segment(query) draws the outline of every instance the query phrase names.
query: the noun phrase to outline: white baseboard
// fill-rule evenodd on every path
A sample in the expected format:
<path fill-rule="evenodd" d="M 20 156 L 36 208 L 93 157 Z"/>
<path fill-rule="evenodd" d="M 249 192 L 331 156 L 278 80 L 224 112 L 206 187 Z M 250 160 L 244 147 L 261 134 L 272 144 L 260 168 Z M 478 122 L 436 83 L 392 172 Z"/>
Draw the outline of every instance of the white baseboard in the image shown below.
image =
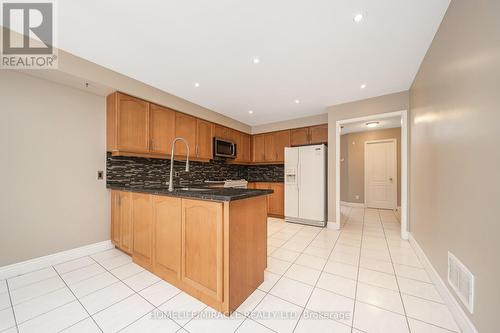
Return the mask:
<path fill-rule="evenodd" d="M 479 333 L 450 290 L 432 265 L 420 246 L 411 233 L 409 233 L 409 241 L 426 270 L 437 289 L 440 295 L 450 310 L 458 326 L 463 333 Z"/>
<path fill-rule="evenodd" d="M 327 222 L 327 227 L 328 229 L 332 229 L 339 230 L 340 228 L 339 224 L 335 222 Z"/>
<path fill-rule="evenodd" d="M 340 204 L 344 206 L 353 207 L 362 207 L 362 208 L 366 207 L 365 203 L 354 203 L 352 202 L 340 201 Z"/>
<path fill-rule="evenodd" d="M 114 246 L 110 240 L 92 244 L 56 253 L 49 255 L 28 260 L 5 266 L 0 267 L 0 280 L 9 278 L 54 265 L 103 251 L 113 248 Z"/>

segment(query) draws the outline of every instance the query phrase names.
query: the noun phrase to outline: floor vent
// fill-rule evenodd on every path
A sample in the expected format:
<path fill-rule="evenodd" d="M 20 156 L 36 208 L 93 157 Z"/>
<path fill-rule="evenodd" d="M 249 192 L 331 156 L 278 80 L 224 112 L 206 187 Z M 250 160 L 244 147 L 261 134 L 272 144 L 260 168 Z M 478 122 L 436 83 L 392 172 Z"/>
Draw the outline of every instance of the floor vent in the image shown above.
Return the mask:
<path fill-rule="evenodd" d="M 466 306 L 470 313 L 473 313 L 474 295 L 474 276 L 466 266 L 456 257 L 452 253 L 448 252 L 448 282 L 459 298 L 464 304 Z"/>

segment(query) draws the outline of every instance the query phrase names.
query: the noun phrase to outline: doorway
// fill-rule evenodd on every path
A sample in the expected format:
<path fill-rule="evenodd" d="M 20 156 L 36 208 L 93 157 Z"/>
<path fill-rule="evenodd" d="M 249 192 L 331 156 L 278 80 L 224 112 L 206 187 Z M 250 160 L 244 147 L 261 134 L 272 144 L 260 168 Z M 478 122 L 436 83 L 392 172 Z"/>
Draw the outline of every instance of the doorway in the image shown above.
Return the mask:
<path fill-rule="evenodd" d="M 397 167 L 398 163 L 397 158 L 397 139 L 392 139 L 366 141 L 364 145 L 364 174 L 365 172 L 364 182 L 365 206 L 368 208 L 388 209 L 397 210 Z"/>
<path fill-rule="evenodd" d="M 408 157 L 408 132 L 407 111 L 398 111 L 362 117 L 340 120 L 336 122 L 336 186 L 335 190 L 336 210 L 336 228 L 341 229 L 343 222 L 342 213 L 345 209 L 345 204 L 355 207 L 372 207 L 378 209 L 391 209 L 398 215 L 401 225 L 401 239 L 408 239 Z M 369 136 L 364 140 L 349 140 L 349 147 L 357 147 L 356 158 L 361 159 L 359 163 L 361 171 L 357 170 L 357 176 L 351 177 L 347 186 L 357 189 L 345 194 L 345 166 L 348 161 L 341 151 L 346 149 L 346 140 L 341 140 L 341 136 L 350 132 L 367 132 L 395 127 L 399 128 L 401 134 L 383 137 Z M 373 160 L 365 169 L 365 144 L 367 147 L 367 155 L 372 153 L 373 157 L 367 156 L 368 161 Z M 347 196 L 348 200 L 340 199 Z M 393 164 L 396 159 L 396 168 Z M 381 161 L 380 156 L 385 156 Z M 341 194 L 341 182 L 343 186 Z"/>

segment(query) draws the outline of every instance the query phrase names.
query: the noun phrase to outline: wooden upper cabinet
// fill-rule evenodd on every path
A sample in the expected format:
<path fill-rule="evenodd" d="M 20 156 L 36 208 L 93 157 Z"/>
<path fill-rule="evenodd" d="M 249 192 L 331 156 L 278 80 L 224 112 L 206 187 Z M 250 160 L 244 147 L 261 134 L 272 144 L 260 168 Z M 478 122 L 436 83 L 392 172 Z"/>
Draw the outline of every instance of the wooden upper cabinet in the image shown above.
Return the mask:
<path fill-rule="evenodd" d="M 182 251 L 181 280 L 188 285 L 193 287 L 205 295 L 216 300 L 221 301 L 223 297 L 223 225 L 222 203 L 216 202 L 182 199 Z"/>
<path fill-rule="evenodd" d="M 294 129 L 290 130 L 290 142 L 291 146 L 297 146 L 309 144 L 309 129 L 307 128 L 297 128 L 299 129 Z"/>
<path fill-rule="evenodd" d="M 265 162 L 265 135 L 261 134 L 259 134 L 253 136 L 253 159 L 252 157 L 253 162 Z"/>
<path fill-rule="evenodd" d="M 140 153 L 145 153 L 149 152 L 149 114 L 150 104 L 142 100 L 116 92 L 107 97 L 107 151 L 122 151 Z"/>
<path fill-rule="evenodd" d="M 286 130 L 286 131 L 275 132 L 274 135 L 274 143 L 275 157 L 274 161 L 279 162 L 284 162 L 284 151 L 285 147 L 290 147 L 290 131 Z"/>
<path fill-rule="evenodd" d="M 267 161 L 274 161 L 276 160 L 275 137 L 274 133 L 264 134 L 265 146 L 265 156 L 264 160 Z"/>
<path fill-rule="evenodd" d="M 190 150 L 190 157 L 195 156 L 196 146 L 197 118 L 182 113 L 176 112 L 176 119 L 175 121 L 176 125 L 175 136 L 184 138 L 188 142 Z M 187 150 L 185 144 L 182 142 L 177 142 L 175 148 L 175 156 L 187 156 Z"/>
<path fill-rule="evenodd" d="M 296 146 L 312 144 L 328 143 L 328 123 L 320 125 L 309 127 L 294 129 L 290 130 L 290 142 L 291 146 Z"/>
<path fill-rule="evenodd" d="M 144 267 L 148 268 L 152 268 L 153 250 L 153 223 L 152 196 L 148 194 L 136 193 L 132 193 L 132 210 L 133 232 L 133 248 L 132 255 L 135 262 Z"/>
<path fill-rule="evenodd" d="M 309 128 L 310 136 L 309 134 L 310 139 L 310 143 L 313 144 L 327 143 L 328 141 L 328 127 L 327 123 L 322 125 L 314 126 Z"/>
<path fill-rule="evenodd" d="M 151 152 L 162 154 L 171 154 L 171 144 L 175 136 L 175 126 L 176 112 L 170 109 L 151 104 L 150 109 L 150 137 L 151 135 L 150 148 Z"/>
<path fill-rule="evenodd" d="M 180 279 L 181 269 L 181 211 L 181 198 L 177 198 L 165 196 L 156 196 L 152 196 L 154 233 L 154 251 L 153 268 L 156 275 L 168 280 L 174 279 L 175 280 Z"/>
<path fill-rule="evenodd" d="M 215 125 L 214 134 L 215 137 L 227 140 L 231 140 L 232 138 L 230 133 L 230 129 L 226 127 L 219 125 Z"/>
<path fill-rule="evenodd" d="M 202 159 L 211 159 L 213 155 L 213 150 L 212 146 L 213 138 L 213 124 L 207 121 L 202 120 L 197 118 L 197 135 L 195 151 L 195 157 Z"/>
<path fill-rule="evenodd" d="M 251 160 L 251 136 L 247 134 L 243 133 L 240 134 L 240 139 L 239 146 L 237 146 L 237 153 L 240 160 L 246 162 L 250 162 Z"/>

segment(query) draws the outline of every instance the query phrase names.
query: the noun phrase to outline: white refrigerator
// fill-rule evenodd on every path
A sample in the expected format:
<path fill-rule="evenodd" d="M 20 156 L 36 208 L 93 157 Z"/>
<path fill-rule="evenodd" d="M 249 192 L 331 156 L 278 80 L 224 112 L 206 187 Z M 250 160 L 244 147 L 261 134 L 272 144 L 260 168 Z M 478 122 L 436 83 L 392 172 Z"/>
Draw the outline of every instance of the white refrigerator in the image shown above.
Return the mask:
<path fill-rule="evenodd" d="M 326 227 L 327 219 L 327 148 L 324 144 L 289 148 L 285 148 L 285 221 L 288 222 L 305 224 Z"/>

